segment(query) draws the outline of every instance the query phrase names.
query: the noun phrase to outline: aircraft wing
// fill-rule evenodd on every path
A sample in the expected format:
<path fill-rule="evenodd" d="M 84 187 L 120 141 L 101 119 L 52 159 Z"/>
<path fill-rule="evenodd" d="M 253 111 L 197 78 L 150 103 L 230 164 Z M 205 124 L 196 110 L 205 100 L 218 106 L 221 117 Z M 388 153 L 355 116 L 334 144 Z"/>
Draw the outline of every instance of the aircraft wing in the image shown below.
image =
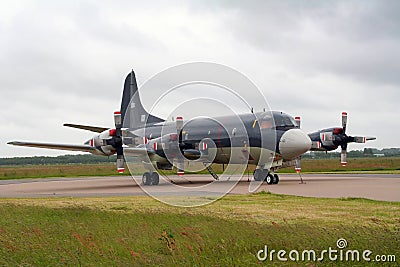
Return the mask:
<path fill-rule="evenodd" d="M 28 142 L 18 141 L 14 141 L 12 142 L 8 142 L 7 144 L 18 146 L 36 147 L 39 148 L 55 149 L 59 150 L 78 151 L 87 152 L 92 153 L 97 151 L 96 148 L 88 145 L 80 145 L 60 144 L 48 143 Z"/>
<path fill-rule="evenodd" d="M 100 133 L 104 131 L 109 129 L 109 128 L 93 126 L 84 125 L 80 125 L 74 124 L 66 123 L 62 125 L 64 126 L 74 128 L 81 129 L 93 132 L 98 132 Z"/>

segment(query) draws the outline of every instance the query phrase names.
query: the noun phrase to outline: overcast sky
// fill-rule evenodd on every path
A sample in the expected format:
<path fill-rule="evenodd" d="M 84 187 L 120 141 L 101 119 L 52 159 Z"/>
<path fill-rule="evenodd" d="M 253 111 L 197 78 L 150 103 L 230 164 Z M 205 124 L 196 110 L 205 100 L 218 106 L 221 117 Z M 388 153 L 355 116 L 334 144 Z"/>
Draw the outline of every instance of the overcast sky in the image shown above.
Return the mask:
<path fill-rule="evenodd" d="M 349 112 L 348 133 L 376 136 L 377 140 L 366 144 L 370 148 L 399 147 L 400 53 L 400 1 L 218 1 L 140 1 L 4 1 L 0 10 L 0 88 L 1 92 L 0 141 L 0 157 L 39 155 L 59 155 L 67 152 L 9 146 L 4 143 L 13 140 L 25 140 L 81 144 L 92 136 L 91 132 L 62 127 L 67 122 L 113 127 L 113 111 L 119 109 L 125 75 L 133 68 L 140 84 L 166 68 L 186 62 L 207 61 L 227 65 L 246 75 L 262 90 L 273 110 L 279 110 L 302 117 L 302 128 L 307 132 L 331 126 L 340 126 L 341 111 Z M 363 149 L 366 145 L 354 144 L 349 149 Z"/>

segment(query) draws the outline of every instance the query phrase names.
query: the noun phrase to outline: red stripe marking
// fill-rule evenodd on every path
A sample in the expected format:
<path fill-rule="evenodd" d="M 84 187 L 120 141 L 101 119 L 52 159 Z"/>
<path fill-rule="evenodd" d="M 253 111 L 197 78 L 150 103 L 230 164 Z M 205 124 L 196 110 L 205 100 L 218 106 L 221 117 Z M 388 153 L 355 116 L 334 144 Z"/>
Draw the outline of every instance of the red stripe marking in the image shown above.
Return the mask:
<path fill-rule="evenodd" d="M 115 111 L 114 113 L 115 115 L 120 114 L 122 113 L 119 111 Z"/>
<path fill-rule="evenodd" d="M 175 119 L 178 120 L 183 120 L 183 117 L 179 116 Z"/>

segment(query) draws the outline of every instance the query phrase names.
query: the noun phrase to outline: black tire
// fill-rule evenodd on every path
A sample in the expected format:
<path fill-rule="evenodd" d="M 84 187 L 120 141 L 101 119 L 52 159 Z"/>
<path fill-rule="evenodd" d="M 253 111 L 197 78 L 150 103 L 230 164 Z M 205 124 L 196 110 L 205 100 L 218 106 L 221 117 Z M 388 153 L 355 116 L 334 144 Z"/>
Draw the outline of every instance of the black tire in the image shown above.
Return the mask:
<path fill-rule="evenodd" d="M 149 172 L 145 172 L 142 177 L 142 183 L 145 185 L 151 185 L 151 176 Z"/>
<path fill-rule="evenodd" d="M 279 182 L 279 176 L 276 174 L 274 174 L 273 177 L 273 184 L 278 184 Z"/>
<path fill-rule="evenodd" d="M 151 175 L 151 184 L 154 185 L 158 185 L 159 183 L 159 174 L 157 172 L 153 172 Z"/>
<path fill-rule="evenodd" d="M 269 173 L 266 177 L 265 179 L 266 183 L 270 185 L 273 184 L 273 179 L 274 179 L 273 175 Z"/>

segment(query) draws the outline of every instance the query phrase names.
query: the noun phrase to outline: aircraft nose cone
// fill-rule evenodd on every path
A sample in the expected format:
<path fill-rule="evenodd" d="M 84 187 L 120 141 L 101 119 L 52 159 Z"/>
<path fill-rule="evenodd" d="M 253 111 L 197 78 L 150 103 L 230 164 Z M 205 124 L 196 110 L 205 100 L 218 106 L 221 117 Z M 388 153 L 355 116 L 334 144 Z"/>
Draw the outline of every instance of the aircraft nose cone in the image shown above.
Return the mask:
<path fill-rule="evenodd" d="M 311 147 L 312 142 L 308 135 L 299 129 L 290 129 L 283 134 L 281 138 L 279 143 L 279 147 L 280 153 L 285 160 L 292 160 L 296 158 L 309 150 Z"/>

